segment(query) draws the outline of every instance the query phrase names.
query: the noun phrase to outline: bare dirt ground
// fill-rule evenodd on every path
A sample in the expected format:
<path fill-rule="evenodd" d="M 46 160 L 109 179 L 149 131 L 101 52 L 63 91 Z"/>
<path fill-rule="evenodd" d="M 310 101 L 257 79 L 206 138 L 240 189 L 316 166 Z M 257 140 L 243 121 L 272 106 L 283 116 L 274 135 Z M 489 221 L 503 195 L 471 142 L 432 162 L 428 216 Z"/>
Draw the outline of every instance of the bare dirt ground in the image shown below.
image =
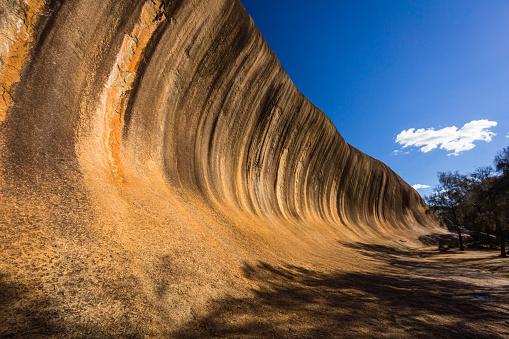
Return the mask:
<path fill-rule="evenodd" d="M 430 337 L 492 338 L 509 337 L 509 260 L 498 258 L 496 252 L 490 251 L 482 252 L 474 251 L 442 253 L 430 247 L 414 250 L 405 250 L 382 245 L 359 244 L 348 245 L 378 268 L 373 272 L 318 272 L 290 265 L 273 266 L 262 262 L 256 265 L 245 265 L 244 274 L 259 286 L 253 290 L 252 297 L 242 298 L 227 297 L 216 301 L 209 314 L 181 330 L 178 336 L 289 337 Z"/>

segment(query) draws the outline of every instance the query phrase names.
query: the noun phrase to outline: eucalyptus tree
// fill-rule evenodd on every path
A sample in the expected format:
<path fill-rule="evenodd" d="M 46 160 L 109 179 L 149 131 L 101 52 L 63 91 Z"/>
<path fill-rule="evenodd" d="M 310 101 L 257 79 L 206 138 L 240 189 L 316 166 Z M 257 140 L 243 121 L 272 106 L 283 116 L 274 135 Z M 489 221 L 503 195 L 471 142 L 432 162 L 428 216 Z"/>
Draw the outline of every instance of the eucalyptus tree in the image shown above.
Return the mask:
<path fill-rule="evenodd" d="M 496 197 L 495 206 L 498 211 L 496 221 L 497 234 L 498 234 L 500 241 L 501 256 L 506 258 L 506 237 L 507 239 L 506 230 L 508 229 L 509 219 L 509 147 L 506 147 L 496 155 L 494 163 L 498 174 L 495 180 L 493 191 Z"/>
<path fill-rule="evenodd" d="M 461 228 L 462 222 L 464 219 L 464 206 L 468 191 L 469 191 L 469 184 L 468 177 L 457 172 L 440 172 L 438 175 L 439 183 L 435 188 L 432 194 L 426 198 L 426 201 L 429 206 L 436 214 L 440 216 L 443 221 L 449 229 L 454 229 L 458 235 L 460 250 L 464 252 L 464 247 Z"/>

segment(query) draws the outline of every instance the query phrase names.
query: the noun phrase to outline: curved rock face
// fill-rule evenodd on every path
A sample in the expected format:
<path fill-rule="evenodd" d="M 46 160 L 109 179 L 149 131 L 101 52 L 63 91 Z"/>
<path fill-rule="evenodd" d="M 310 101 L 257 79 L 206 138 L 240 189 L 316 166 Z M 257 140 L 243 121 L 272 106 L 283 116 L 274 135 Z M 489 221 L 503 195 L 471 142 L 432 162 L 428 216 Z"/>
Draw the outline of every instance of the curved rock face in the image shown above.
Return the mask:
<path fill-rule="evenodd" d="M 209 301 L 226 293 L 245 293 L 251 285 L 240 273 L 243 264 L 256 261 L 287 262 L 331 268 L 356 266 L 340 243 L 378 239 L 410 239 L 434 227 L 418 194 L 384 164 L 362 153 L 345 142 L 328 118 L 297 90 L 239 2 L 226 0 L 188 1 L 0 0 L 0 101 L 1 201 L 1 280 L 7 306 L 2 308 L 2 334 L 53 332 L 130 335 L 168 335 L 206 310 Z"/>

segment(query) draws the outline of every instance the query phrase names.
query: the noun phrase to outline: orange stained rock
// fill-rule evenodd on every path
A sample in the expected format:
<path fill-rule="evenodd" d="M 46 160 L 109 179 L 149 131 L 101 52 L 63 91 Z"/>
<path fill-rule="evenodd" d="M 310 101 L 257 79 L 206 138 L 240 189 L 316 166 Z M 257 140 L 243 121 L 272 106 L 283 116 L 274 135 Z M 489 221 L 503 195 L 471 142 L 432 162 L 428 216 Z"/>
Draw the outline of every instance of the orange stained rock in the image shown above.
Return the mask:
<path fill-rule="evenodd" d="M 131 89 L 138 68 L 143 57 L 143 52 L 153 34 L 161 22 L 165 20 L 162 1 L 158 1 L 146 0 L 142 8 L 140 15 L 135 25 L 130 33 L 126 33 L 124 37 L 119 51 L 101 96 L 98 114 L 104 116 L 104 125 L 103 140 L 104 146 L 109 158 L 112 174 L 117 178 L 124 179 L 124 171 L 121 160 L 121 140 L 125 106 L 126 106 L 128 98 L 128 93 Z"/>
<path fill-rule="evenodd" d="M 33 47 L 37 20 L 42 13 L 46 2 L 45 0 L 28 0 L 15 2 L 14 8 L 8 6 L 7 1 L 0 1 L 4 12 L 9 10 L 16 13 L 11 16 L 4 16 L 2 21 L 0 21 L 0 34 L 2 37 L 0 45 L 0 122 L 4 121 L 13 102 L 11 93 L 16 83 L 20 81 L 23 68 Z"/>

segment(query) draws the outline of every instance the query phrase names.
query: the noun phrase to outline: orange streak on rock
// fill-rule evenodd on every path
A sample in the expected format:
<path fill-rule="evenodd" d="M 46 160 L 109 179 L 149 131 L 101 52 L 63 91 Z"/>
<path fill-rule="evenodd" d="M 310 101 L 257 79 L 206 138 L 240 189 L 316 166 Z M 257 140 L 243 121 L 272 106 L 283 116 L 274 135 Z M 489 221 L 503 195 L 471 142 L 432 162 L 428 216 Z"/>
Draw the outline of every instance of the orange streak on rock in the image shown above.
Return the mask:
<path fill-rule="evenodd" d="M 9 109 L 13 103 L 13 101 L 11 93 L 16 83 L 20 81 L 22 69 L 28 59 L 30 50 L 33 47 L 36 33 L 35 28 L 37 20 L 45 5 L 46 1 L 36 0 L 27 0 L 19 4 L 18 8 L 12 9 L 8 12 L 8 5 L 2 14 L 3 16 L 0 21 L 0 122 L 5 121 Z"/>
<path fill-rule="evenodd" d="M 143 56 L 143 52 L 153 34 L 159 25 L 164 20 L 162 1 L 146 1 L 141 11 L 140 17 L 130 34 L 125 34 L 121 47 L 114 64 L 101 97 L 101 105 L 98 113 L 104 116 L 104 128 L 102 138 L 105 149 L 108 156 L 109 163 L 113 176 L 122 180 L 124 179 L 124 170 L 121 160 L 121 139 L 124 114 L 128 98 L 128 94 L 132 87 L 139 66 Z"/>

